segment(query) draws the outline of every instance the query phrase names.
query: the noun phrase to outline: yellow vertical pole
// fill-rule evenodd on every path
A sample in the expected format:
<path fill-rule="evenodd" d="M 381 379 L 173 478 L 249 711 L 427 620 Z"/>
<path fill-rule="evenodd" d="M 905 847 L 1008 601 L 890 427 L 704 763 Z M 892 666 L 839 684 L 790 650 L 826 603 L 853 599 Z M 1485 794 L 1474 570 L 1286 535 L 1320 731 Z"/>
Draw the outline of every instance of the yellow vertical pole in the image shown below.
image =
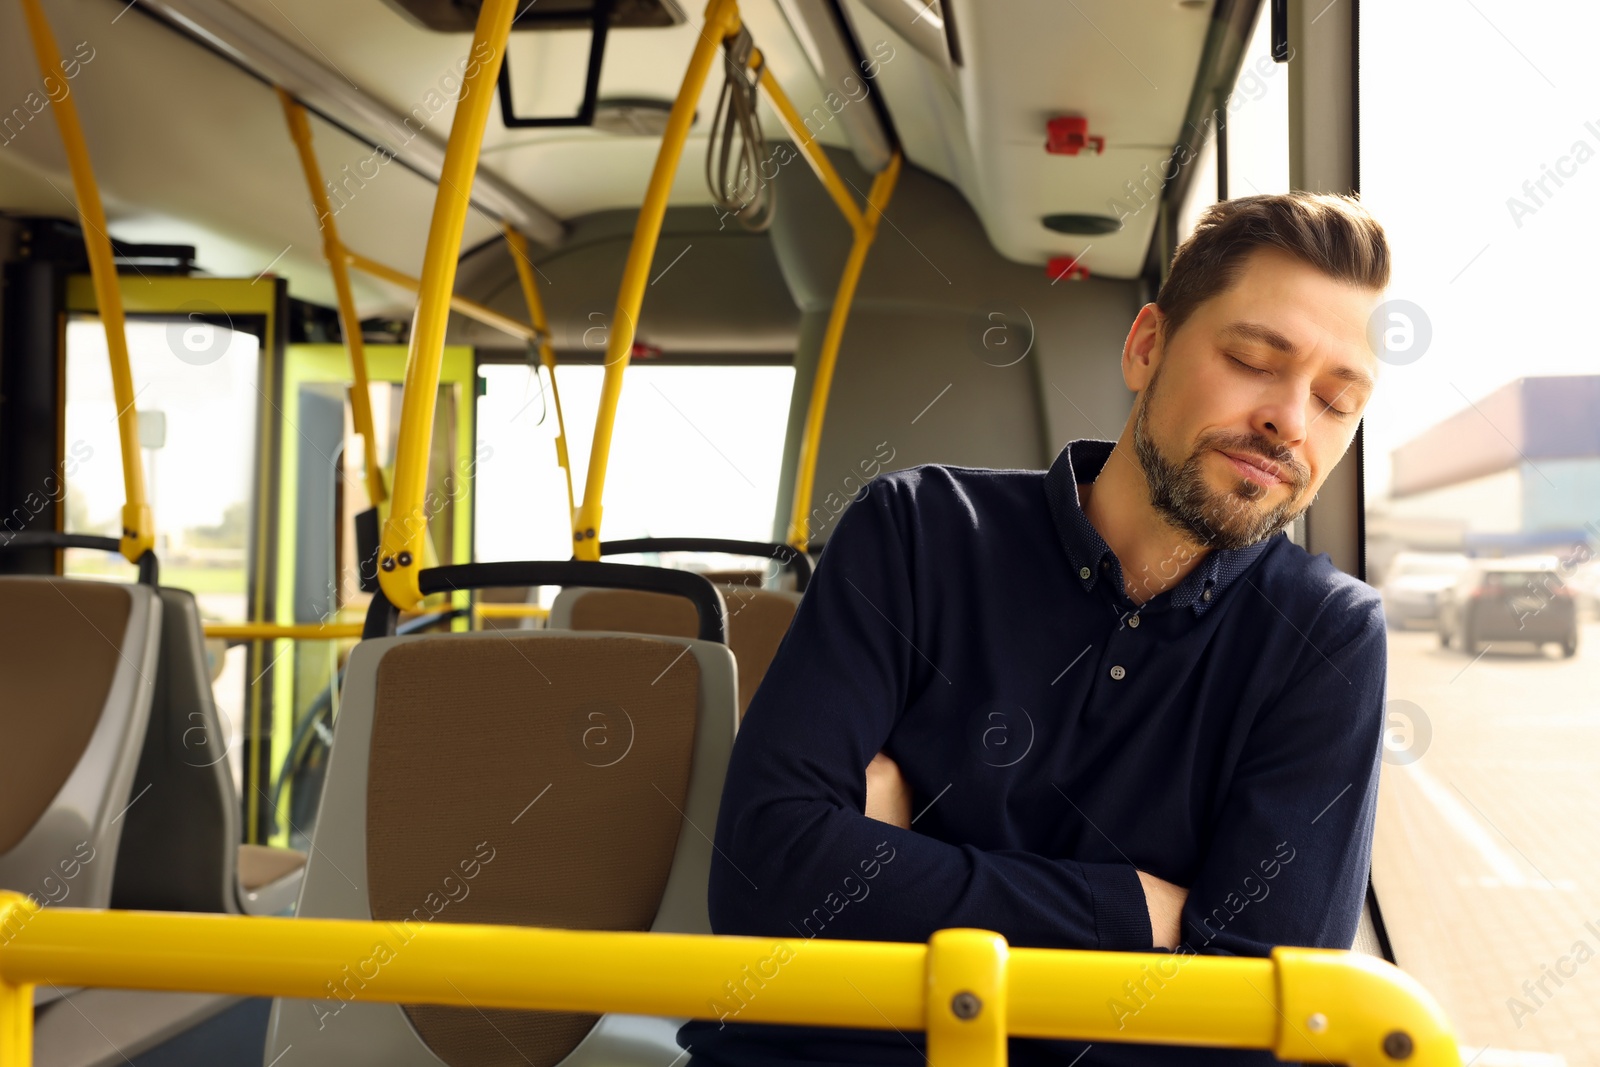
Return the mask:
<path fill-rule="evenodd" d="M 809 513 L 813 492 L 815 471 L 828 398 L 845 327 L 866 257 L 875 237 L 879 220 L 892 194 L 902 163 L 901 153 L 896 150 L 885 168 L 874 179 L 869 191 L 867 208 L 862 212 L 837 290 L 819 355 L 800 448 L 788 540 L 793 547 L 806 550 L 809 540 Z"/>
<path fill-rule="evenodd" d="M 34 985 L 28 982 L 10 982 L 0 968 L 0 1067 L 31 1067 L 34 1012 Z M 0 891 L 0 948 L 6 946 L 27 926 L 39 909 L 39 905 L 20 893 Z"/>
<path fill-rule="evenodd" d="M 371 505 L 377 506 L 387 499 L 378 459 L 363 337 L 350 283 L 348 258 L 338 232 L 314 150 L 310 125 L 304 108 L 280 87 L 277 92 L 302 165 L 323 240 L 323 252 L 334 281 L 340 322 L 351 364 L 351 406 L 355 431 L 363 440 L 366 484 Z"/>
<path fill-rule="evenodd" d="M 99 312 L 106 335 L 111 368 L 114 399 L 118 409 L 118 426 L 126 497 L 121 513 L 121 553 L 135 564 L 154 544 L 153 517 L 146 497 L 133 384 L 122 301 L 103 206 L 90 161 L 73 93 L 68 89 L 52 107 L 63 142 L 72 178 Z M 65 87 L 71 84 L 64 72 L 57 43 L 37 0 L 20 0 L 42 75 Z"/>
<path fill-rule="evenodd" d="M 516 6 L 515 0 L 484 0 L 480 9 L 463 84 L 447 144 L 425 252 L 418 306 L 412 329 L 405 375 L 400 432 L 391 512 L 383 528 L 379 554 L 379 581 L 386 598 L 400 610 L 418 610 L 422 597 L 418 581 L 427 529 L 424 495 L 443 345 L 470 193 L 481 148 L 482 139 Z"/>
<path fill-rule="evenodd" d="M 599 560 L 603 492 L 623 376 L 630 360 L 634 333 L 672 185 L 699 99 L 717 54 L 726 38 L 738 32 L 741 26 L 737 0 L 710 0 L 704 14 L 704 24 L 667 122 L 660 149 L 639 214 L 623 276 L 608 337 L 603 382 L 583 498 L 573 521 L 574 555 L 579 560 Z"/>
<path fill-rule="evenodd" d="M 569 506 L 569 522 L 576 508 L 576 504 L 562 408 L 556 380 L 556 361 L 547 319 L 538 288 L 525 237 L 508 223 L 504 225 L 504 233 L 511 251 L 528 309 L 531 323 L 539 335 L 537 340 L 541 363 L 549 374 L 552 404 L 557 422 L 556 448 L 558 463 L 564 472 Z"/>

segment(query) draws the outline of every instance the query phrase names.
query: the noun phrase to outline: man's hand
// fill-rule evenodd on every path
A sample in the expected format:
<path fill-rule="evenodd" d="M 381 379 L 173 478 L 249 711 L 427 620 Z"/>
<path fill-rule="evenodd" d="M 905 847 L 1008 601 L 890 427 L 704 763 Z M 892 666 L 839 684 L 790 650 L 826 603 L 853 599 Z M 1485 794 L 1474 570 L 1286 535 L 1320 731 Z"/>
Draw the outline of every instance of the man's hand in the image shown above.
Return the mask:
<path fill-rule="evenodd" d="M 1188 890 L 1140 870 L 1137 873 L 1143 889 L 1151 923 L 1154 947 L 1175 950 L 1181 939 L 1181 913 L 1188 895 Z"/>
<path fill-rule="evenodd" d="M 867 793 L 864 815 L 905 829 L 911 828 L 911 792 L 896 763 L 880 751 L 865 769 Z"/>

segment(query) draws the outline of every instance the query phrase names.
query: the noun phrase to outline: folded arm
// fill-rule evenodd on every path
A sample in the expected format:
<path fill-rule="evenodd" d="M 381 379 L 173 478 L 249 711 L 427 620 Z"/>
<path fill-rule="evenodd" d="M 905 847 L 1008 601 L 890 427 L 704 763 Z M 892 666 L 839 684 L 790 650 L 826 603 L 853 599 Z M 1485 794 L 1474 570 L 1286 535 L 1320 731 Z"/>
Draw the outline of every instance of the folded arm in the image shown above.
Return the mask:
<path fill-rule="evenodd" d="M 903 708 L 926 686 L 950 684 L 918 647 L 911 580 L 897 525 L 901 487 L 882 478 L 842 516 L 794 621 L 745 717 L 730 761 L 716 836 L 718 852 L 711 876 L 710 902 L 713 927 L 719 933 L 845 937 L 920 942 L 942 927 L 972 926 L 996 930 L 1018 945 L 1132 950 L 1152 948 L 1150 918 L 1137 872 L 1131 865 L 1077 861 L 949 844 L 866 816 L 866 769 L 889 736 Z"/>

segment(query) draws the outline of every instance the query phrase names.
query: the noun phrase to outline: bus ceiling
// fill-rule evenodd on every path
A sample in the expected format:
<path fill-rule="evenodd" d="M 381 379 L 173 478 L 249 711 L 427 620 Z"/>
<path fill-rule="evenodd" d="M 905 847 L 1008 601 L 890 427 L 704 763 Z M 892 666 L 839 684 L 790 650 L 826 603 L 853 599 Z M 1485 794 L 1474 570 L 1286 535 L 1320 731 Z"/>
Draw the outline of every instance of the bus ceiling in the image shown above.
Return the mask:
<path fill-rule="evenodd" d="M 1157 222 L 1187 171 L 1177 145 L 1199 143 L 1221 85 L 1228 85 L 1259 0 L 1178 3 L 1148 19 L 1114 4 L 1070 5 L 1024 21 L 960 0 L 930 3 L 920 18 L 892 0 L 759 0 L 746 13 L 764 54 L 820 141 L 850 150 L 867 175 L 883 169 L 892 145 L 902 144 L 907 163 L 955 186 L 973 208 L 994 248 L 1012 261 L 1042 266 L 1062 256 L 1101 277 L 1138 279 L 1163 257 Z M 408 127 L 406 105 L 417 87 L 375 56 L 399 49 L 422 62 L 459 42 L 420 27 L 431 18 L 421 0 L 377 6 L 363 19 L 364 49 L 356 49 L 344 20 L 299 3 L 275 16 L 271 7 L 190 0 L 153 0 L 136 8 L 272 86 L 280 86 L 324 120 L 369 146 L 392 149 L 394 161 L 436 183 L 444 156 L 442 114 L 420 131 Z M 679 58 L 699 11 L 680 22 L 671 3 L 613 4 L 606 82 L 615 83 L 627 67 L 627 106 L 599 93 L 594 106 L 623 125 L 596 124 L 597 136 L 574 139 L 570 131 L 490 129 L 490 153 L 471 190 L 476 215 L 466 237 L 474 243 L 492 235 L 480 223 L 510 223 L 543 250 L 562 245 L 574 222 L 597 211 L 637 204 L 650 157 L 613 130 L 649 118 L 655 105 L 670 96 L 682 71 Z M 520 23 L 505 66 L 528 72 L 518 82 L 518 115 L 559 114 L 584 85 L 562 77 L 545 87 L 530 80 L 529 48 L 544 48 L 543 23 Z M 266 150 L 249 147 L 203 166 L 195 174 L 268 170 Z M 149 183 L 139 169 L 155 163 L 118 153 L 117 172 L 105 176 L 108 192 Z M 227 232 L 245 244 L 263 246 L 276 236 L 264 218 L 227 220 Z M 396 188 L 372 193 L 374 210 L 404 215 L 416 194 Z M 101 62 L 124 73 L 131 58 L 104 47 Z M 570 4 L 555 12 L 581 24 L 593 6 Z M 1080 125 L 1081 133 L 1059 143 L 1051 120 Z M 675 189 L 672 204 L 700 203 L 698 190 Z M 398 247 L 370 249 L 379 260 L 401 262 Z M 696 135 L 702 135 L 710 108 L 702 98 Z M 282 269 L 304 269 L 295 249 Z M 185 77 L 216 77 L 191 64 Z M 174 99 L 173 121 L 191 106 Z M 586 175 L 582 183 L 559 179 L 561 173 Z"/>

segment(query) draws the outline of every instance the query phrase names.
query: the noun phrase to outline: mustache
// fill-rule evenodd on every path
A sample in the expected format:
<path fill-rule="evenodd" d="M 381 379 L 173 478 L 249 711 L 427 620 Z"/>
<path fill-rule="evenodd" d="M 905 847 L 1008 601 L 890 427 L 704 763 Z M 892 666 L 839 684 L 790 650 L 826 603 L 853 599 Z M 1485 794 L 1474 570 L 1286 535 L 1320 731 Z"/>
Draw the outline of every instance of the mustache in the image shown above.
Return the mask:
<path fill-rule="evenodd" d="M 1203 439 L 1198 446 L 1200 450 L 1214 449 L 1232 452 L 1242 455 L 1255 455 L 1277 464 L 1290 475 L 1293 485 L 1298 489 L 1304 488 L 1309 481 L 1309 470 L 1295 459 L 1292 450 L 1285 446 L 1275 447 L 1264 437 L 1257 435 L 1212 434 Z"/>

